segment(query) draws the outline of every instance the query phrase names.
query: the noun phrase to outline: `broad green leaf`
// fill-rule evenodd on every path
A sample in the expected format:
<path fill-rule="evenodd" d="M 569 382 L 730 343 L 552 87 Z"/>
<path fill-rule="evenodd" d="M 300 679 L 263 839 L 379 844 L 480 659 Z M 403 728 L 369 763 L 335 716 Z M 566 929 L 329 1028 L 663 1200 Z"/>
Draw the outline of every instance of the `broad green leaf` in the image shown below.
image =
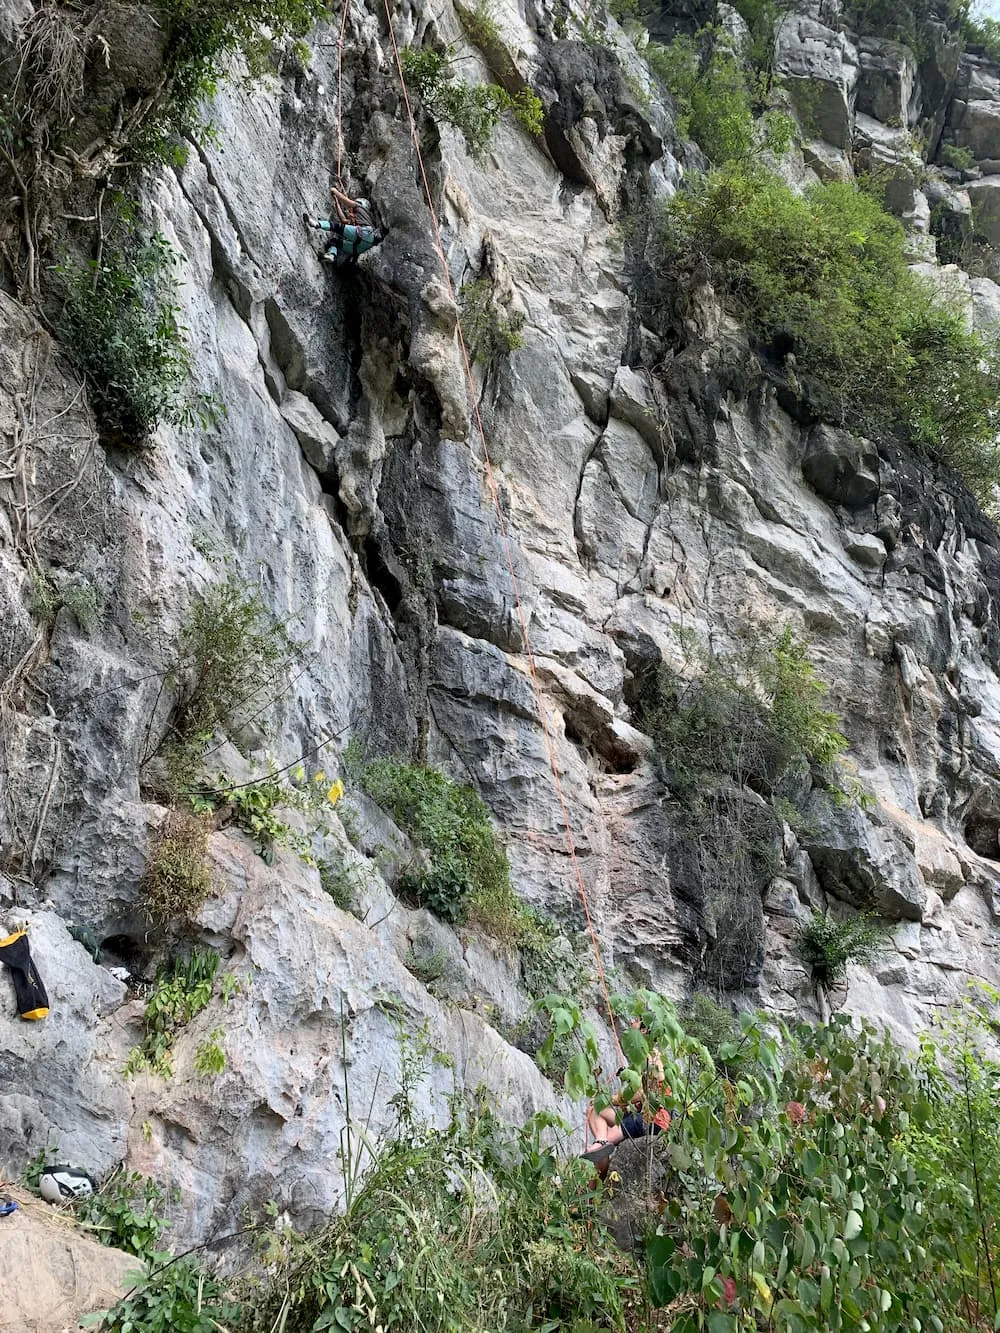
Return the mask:
<path fill-rule="evenodd" d="M 585 1096 L 589 1090 L 592 1074 L 590 1065 L 584 1052 L 577 1052 L 568 1063 L 564 1082 L 567 1093 L 574 1098 Z"/>
<path fill-rule="evenodd" d="M 638 1028 L 626 1028 L 621 1037 L 621 1046 L 628 1062 L 632 1068 L 641 1072 L 645 1070 L 647 1060 L 649 1056 L 650 1048 L 647 1038 Z"/>
<path fill-rule="evenodd" d="M 802 1156 L 802 1169 L 807 1178 L 813 1178 L 819 1174 L 823 1168 L 824 1163 L 822 1155 L 815 1148 L 807 1148 Z"/>
<path fill-rule="evenodd" d="M 708 1326 L 709 1333 L 736 1333 L 737 1325 L 735 1316 L 725 1312 L 717 1311 L 709 1315 Z"/>

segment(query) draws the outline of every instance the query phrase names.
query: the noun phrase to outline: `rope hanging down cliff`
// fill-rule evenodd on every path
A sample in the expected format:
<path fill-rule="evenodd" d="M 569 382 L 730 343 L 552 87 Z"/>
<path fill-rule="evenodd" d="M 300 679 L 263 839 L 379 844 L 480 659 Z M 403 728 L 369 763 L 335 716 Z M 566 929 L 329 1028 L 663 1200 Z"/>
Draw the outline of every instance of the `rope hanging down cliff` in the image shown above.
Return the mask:
<path fill-rule="evenodd" d="M 509 574 L 527 663 L 554 785 L 562 816 L 566 843 L 596 962 L 598 975 L 611 1029 L 620 1060 L 625 1063 L 611 1004 L 599 945 L 573 835 L 570 816 L 559 773 L 557 759 L 543 699 L 513 560 L 511 547 L 478 402 L 468 351 L 459 316 L 456 326 L 471 407 L 482 448 L 486 476 L 497 516 L 499 531 Z M 410 133 L 432 224 L 433 238 L 448 291 L 457 311 L 458 305 L 420 147 L 416 124 L 399 49 L 395 36 L 389 0 L 384 0 L 387 23 L 397 72 L 409 123 Z M 342 141 L 342 101 L 338 100 L 338 176 L 340 168 L 340 145 Z M 345 0 L 341 32 L 341 48 L 349 0 Z"/>

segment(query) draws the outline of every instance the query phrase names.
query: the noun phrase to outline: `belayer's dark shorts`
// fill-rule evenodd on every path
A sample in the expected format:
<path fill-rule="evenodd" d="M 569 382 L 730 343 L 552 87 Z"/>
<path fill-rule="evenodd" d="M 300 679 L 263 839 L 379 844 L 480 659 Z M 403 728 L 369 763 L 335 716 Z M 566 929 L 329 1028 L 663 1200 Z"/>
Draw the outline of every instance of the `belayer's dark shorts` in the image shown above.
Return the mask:
<path fill-rule="evenodd" d="M 621 1120 L 621 1128 L 626 1139 L 635 1139 L 650 1135 L 658 1135 L 661 1131 L 660 1127 L 651 1122 L 645 1121 L 639 1113 L 630 1113 Z"/>

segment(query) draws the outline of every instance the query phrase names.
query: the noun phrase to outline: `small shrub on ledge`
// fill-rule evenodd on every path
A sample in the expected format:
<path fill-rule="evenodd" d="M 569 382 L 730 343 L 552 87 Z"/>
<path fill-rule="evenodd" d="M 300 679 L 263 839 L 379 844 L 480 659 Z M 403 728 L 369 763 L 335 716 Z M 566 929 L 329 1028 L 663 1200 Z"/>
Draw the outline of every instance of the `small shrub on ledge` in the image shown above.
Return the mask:
<path fill-rule="evenodd" d="M 187 388 L 192 359 L 178 318 L 176 268 L 179 260 L 159 233 L 146 240 L 126 231 L 117 242 L 108 245 L 99 259 L 65 265 L 56 272 L 61 280 L 62 305 L 54 320 L 60 339 L 85 380 L 104 443 L 128 449 L 142 449 L 160 423 L 183 425 L 199 421 L 206 425 L 215 416 L 207 401 L 197 402 Z"/>
<path fill-rule="evenodd" d="M 828 986 L 837 982 L 845 976 L 847 963 L 863 964 L 872 960 L 885 945 L 885 933 L 872 913 L 838 921 L 825 912 L 813 911 L 810 916 L 800 927 L 795 938 L 796 951 L 809 968 L 814 983 Z"/>

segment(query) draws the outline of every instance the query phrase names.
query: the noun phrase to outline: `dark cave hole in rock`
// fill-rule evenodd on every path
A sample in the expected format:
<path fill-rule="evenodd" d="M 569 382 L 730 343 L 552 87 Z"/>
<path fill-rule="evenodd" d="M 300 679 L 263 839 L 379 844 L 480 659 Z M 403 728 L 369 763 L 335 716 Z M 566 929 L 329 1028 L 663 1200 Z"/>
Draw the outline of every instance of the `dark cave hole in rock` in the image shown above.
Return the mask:
<path fill-rule="evenodd" d="M 966 843 L 977 855 L 996 861 L 1000 861 L 1000 813 L 975 815 L 966 821 L 964 832 Z"/>
<path fill-rule="evenodd" d="M 369 581 L 383 596 L 389 609 L 394 614 L 402 601 L 403 589 L 398 580 L 389 568 L 382 556 L 378 543 L 373 537 L 369 536 L 364 543 L 364 550 L 366 571 Z"/>
<path fill-rule="evenodd" d="M 126 968 L 136 979 L 147 981 L 152 980 L 155 971 L 159 951 L 127 934 L 121 933 L 108 936 L 100 940 L 101 962 L 104 966 L 118 966 Z"/>

